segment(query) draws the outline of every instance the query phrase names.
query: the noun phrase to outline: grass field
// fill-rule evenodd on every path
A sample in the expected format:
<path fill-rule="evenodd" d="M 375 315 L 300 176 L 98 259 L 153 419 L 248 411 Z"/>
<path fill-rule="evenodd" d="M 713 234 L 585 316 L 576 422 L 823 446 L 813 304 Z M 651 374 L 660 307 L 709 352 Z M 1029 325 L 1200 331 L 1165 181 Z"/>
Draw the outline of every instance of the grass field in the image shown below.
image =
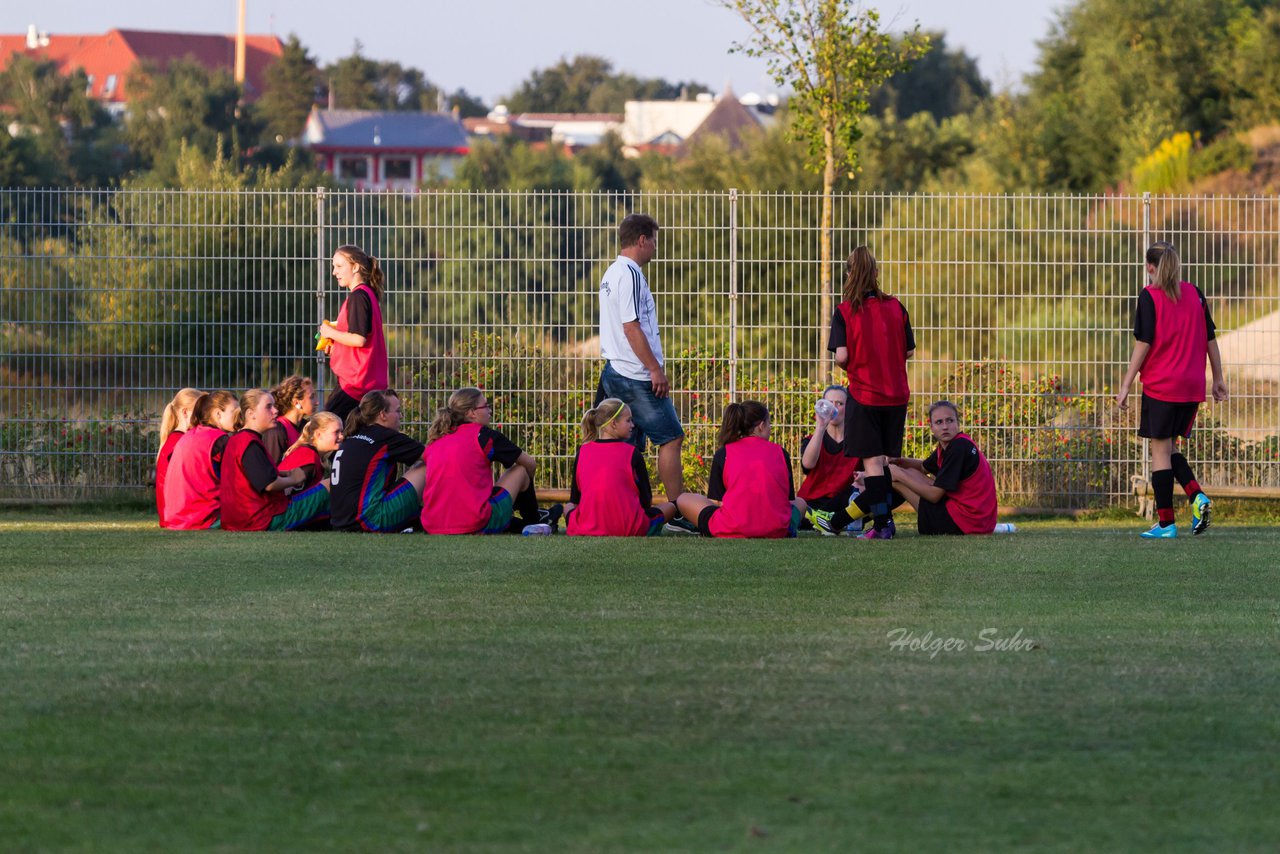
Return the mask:
<path fill-rule="evenodd" d="M 0 845 L 5 850 L 1006 850 L 1274 850 L 1280 842 L 1280 601 L 1274 528 L 1219 525 L 1202 538 L 1140 543 L 1136 518 L 1091 524 L 1028 523 L 1014 536 L 957 540 L 714 542 L 679 537 L 647 542 L 157 532 L 142 514 L 0 514 Z M 891 644 L 909 634 L 929 641 L 917 650 Z M 951 638 L 967 647 L 934 650 L 930 643 Z M 983 650 L 985 636 L 1019 648 Z"/>

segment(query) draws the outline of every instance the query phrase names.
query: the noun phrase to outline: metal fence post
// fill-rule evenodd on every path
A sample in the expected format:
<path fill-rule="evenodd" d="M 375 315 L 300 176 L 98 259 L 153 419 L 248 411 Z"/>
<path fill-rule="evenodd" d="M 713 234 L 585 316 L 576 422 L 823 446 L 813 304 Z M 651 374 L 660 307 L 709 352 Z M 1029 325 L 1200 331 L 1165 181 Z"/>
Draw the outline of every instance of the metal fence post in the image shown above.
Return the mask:
<path fill-rule="evenodd" d="M 1152 244 L 1151 227 L 1151 191 L 1143 191 L 1143 240 L 1140 249 L 1140 264 L 1145 276 L 1145 251 Z M 1149 486 L 1151 477 L 1149 439 L 1143 437 L 1142 444 L 1142 450 L 1143 460 L 1142 464 L 1143 478 Z"/>
<path fill-rule="evenodd" d="M 738 229 L 737 224 L 738 192 L 736 188 L 730 188 L 728 197 L 729 207 L 729 301 L 728 334 L 729 392 L 730 400 L 736 400 L 737 392 L 737 359 L 738 277 Z"/>
<path fill-rule="evenodd" d="M 326 271 L 326 257 L 324 237 L 325 223 L 325 198 L 326 192 L 324 187 L 317 187 L 315 193 L 316 215 L 316 250 L 317 268 L 315 297 L 316 301 L 316 323 L 317 329 L 325 319 L 325 291 L 327 282 Z M 317 394 L 322 402 L 326 396 L 326 372 L 327 360 L 325 351 L 317 349 L 314 354 L 316 363 L 316 384 Z"/>

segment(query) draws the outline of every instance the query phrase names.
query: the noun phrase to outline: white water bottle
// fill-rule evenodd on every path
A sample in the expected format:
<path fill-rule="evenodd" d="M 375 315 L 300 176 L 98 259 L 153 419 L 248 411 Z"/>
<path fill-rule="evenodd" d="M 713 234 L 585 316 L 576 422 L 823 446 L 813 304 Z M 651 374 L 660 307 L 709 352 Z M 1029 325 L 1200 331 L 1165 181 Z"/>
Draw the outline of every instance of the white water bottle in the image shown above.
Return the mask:
<path fill-rule="evenodd" d="M 993 531 L 994 534 L 1010 534 L 1016 532 L 1017 529 L 1015 523 L 997 523 Z"/>
<path fill-rule="evenodd" d="M 835 417 L 836 413 L 836 408 L 834 404 L 824 398 L 820 398 L 815 404 L 815 414 L 819 417 L 829 421 Z"/>

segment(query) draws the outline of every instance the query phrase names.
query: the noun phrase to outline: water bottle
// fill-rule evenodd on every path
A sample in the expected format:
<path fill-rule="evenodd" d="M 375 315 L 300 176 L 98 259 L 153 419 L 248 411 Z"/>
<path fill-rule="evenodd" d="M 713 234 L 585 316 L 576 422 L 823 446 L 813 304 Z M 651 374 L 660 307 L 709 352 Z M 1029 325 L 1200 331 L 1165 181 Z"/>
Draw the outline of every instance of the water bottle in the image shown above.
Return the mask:
<path fill-rule="evenodd" d="M 1015 523 L 997 523 L 993 531 L 994 534 L 1010 534 L 1016 532 L 1017 529 Z"/>
<path fill-rule="evenodd" d="M 522 536 L 548 536 L 553 533 L 550 525 L 545 523 L 534 523 L 523 527 L 522 532 Z"/>
<path fill-rule="evenodd" d="M 835 417 L 836 413 L 836 408 L 834 404 L 824 398 L 820 398 L 815 405 L 815 414 L 819 417 L 829 421 Z"/>

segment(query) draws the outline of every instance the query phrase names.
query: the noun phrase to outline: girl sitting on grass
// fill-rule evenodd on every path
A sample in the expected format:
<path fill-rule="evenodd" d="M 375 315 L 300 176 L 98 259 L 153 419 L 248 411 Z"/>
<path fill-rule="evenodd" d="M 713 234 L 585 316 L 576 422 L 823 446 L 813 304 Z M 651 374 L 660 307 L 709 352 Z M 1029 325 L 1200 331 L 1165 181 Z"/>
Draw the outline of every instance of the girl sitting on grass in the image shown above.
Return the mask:
<path fill-rule="evenodd" d="M 279 468 L 284 471 L 300 467 L 306 476 L 302 489 L 309 489 L 322 481 L 325 471 L 324 458 L 337 450 L 344 438 L 341 419 L 331 412 L 320 412 L 314 414 L 303 427 L 298 438 L 286 451 Z"/>
<path fill-rule="evenodd" d="M 660 536 L 664 524 L 674 518 L 676 506 L 667 501 L 653 508 L 650 480 L 643 455 L 637 447 L 629 442 L 635 426 L 630 408 L 618 398 L 607 398 L 586 412 L 582 424 L 584 444 L 579 447 L 574 461 L 570 503 L 565 506 L 566 530 L 570 536 Z"/>
<path fill-rule="evenodd" d="M 491 429 L 492 409 L 482 390 L 468 387 L 452 392 L 445 407 L 439 409 L 429 429 L 427 444 L 422 456 L 426 466 L 424 496 L 420 519 L 423 530 L 430 534 L 495 534 L 518 531 L 528 534 L 550 534 L 559 519 L 560 509 L 557 505 L 544 523 L 540 518 L 533 481 L 537 461 L 497 430 Z M 494 482 L 492 466 L 496 461 L 506 469 Z"/>
<path fill-rule="evenodd" d="M 316 396 L 312 379 L 292 374 L 271 390 L 274 397 L 278 413 L 276 423 L 263 436 L 263 442 L 272 460 L 278 463 L 282 460 L 287 449 L 297 441 L 302 427 L 316 410 Z"/>
<path fill-rule="evenodd" d="M 933 455 L 923 460 L 896 458 L 891 460 L 889 468 L 894 490 L 917 510 L 917 526 L 920 535 L 946 535 L 991 534 L 996 526 L 997 512 L 997 497 L 993 474 L 987 461 L 970 437 L 960 431 L 957 407 L 949 401 L 943 400 L 931 404 L 928 415 L 931 431 L 938 444 Z"/>
<path fill-rule="evenodd" d="M 799 521 L 805 510 L 804 500 L 795 497 L 791 466 L 785 449 L 769 440 L 771 424 L 767 406 L 757 401 L 747 401 L 726 406 L 719 436 L 720 446 L 713 459 L 707 497 L 687 492 L 677 498 L 678 509 L 704 536 L 731 538 L 779 538 L 795 536 Z"/>
<path fill-rule="evenodd" d="M 332 527 L 337 530 L 381 533 L 400 532 L 416 524 L 421 505 L 424 471 L 420 461 L 424 446 L 420 442 L 400 432 L 401 401 L 393 389 L 366 392 L 345 421 L 344 438 L 334 456 L 332 465 L 330 506 Z M 402 477 L 396 477 L 401 465 L 409 467 Z"/>
<path fill-rule="evenodd" d="M 158 516 L 161 527 L 166 527 L 164 493 L 167 476 L 173 453 L 178 442 L 191 427 L 191 419 L 193 407 L 203 392 L 192 388 L 184 388 L 178 392 L 170 403 L 166 406 L 161 418 L 160 435 L 160 444 L 155 463 L 155 492 Z"/>
<path fill-rule="evenodd" d="M 277 409 L 272 393 L 264 389 L 250 389 L 240 399 L 242 428 L 230 438 L 226 448 L 220 482 L 222 529 L 228 531 L 292 531 L 329 517 L 329 484 L 322 482 L 289 498 L 285 490 L 302 485 L 307 475 L 298 467 L 281 475 L 262 442 L 262 434 L 271 428 L 277 420 Z"/>
<path fill-rule="evenodd" d="M 236 396 L 230 391 L 221 390 L 201 395 L 193 405 L 191 418 L 192 428 L 183 435 L 174 448 L 165 480 L 165 499 L 166 527 L 186 530 L 211 528 L 218 524 L 220 505 L 220 474 L 223 456 L 230 434 L 235 428 L 240 409 Z"/>

